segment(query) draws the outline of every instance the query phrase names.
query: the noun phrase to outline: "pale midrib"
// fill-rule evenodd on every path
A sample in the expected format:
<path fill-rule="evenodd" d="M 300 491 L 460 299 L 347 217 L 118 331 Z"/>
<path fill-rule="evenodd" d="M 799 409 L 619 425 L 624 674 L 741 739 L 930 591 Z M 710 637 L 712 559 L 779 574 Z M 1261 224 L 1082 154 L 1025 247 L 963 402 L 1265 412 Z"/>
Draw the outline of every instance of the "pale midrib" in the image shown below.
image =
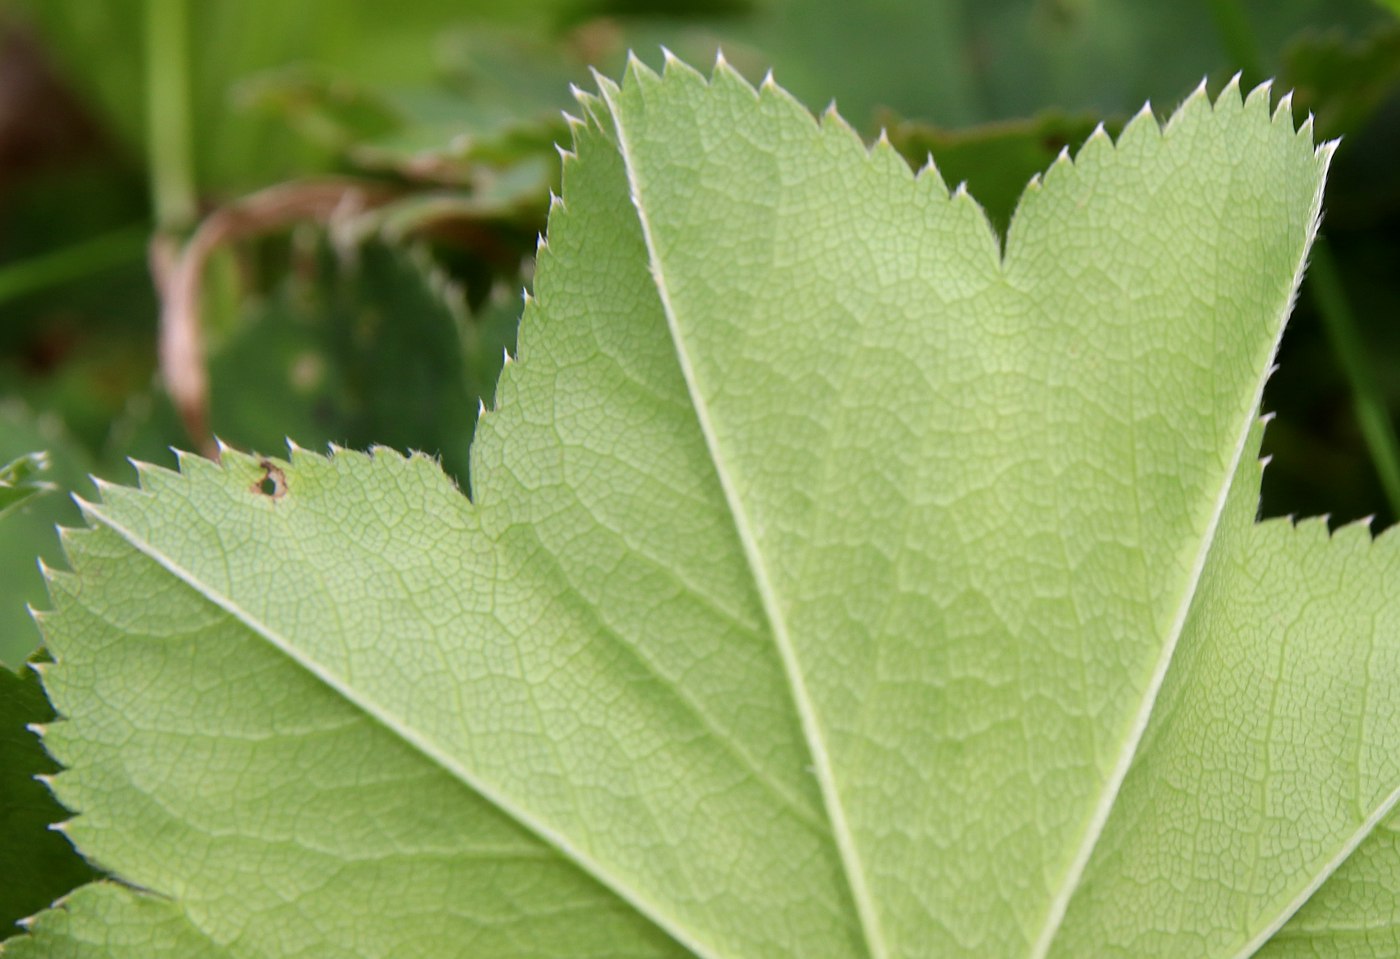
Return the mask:
<path fill-rule="evenodd" d="M 1262 401 L 1263 392 L 1305 269 L 1307 257 L 1319 225 L 1322 191 L 1335 140 L 1321 146 L 1315 154 L 1321 161 L 1317 190 L 1314 196 L 1309 229 L 1293 273 L 1288 295 L 1275 315 L 1274 331 L 1264 362 L 1232 450 L 1229 468 L 1224 471 L 1219 489 L 1161 651 L 1137 711 L 1075 855 L 1050 904 L 1045 923 L 1030 952 L 1029 959 L 1045 959 L 1053 945 L 1073 895 L 1105 827 L 1149 721 L 1194 601 L 1225 507 Z"/>
<path fill-rule="evenodd" d="M 75 496 L 79 506 L 89 520 L 106 526 L 210 602 L 218 606 L 394 735 L 530 832 L 630 906 L 685 949 L 701 959 L 725 959 L 707 946 L 695 940 L 677 919 L 563 836 L 467 769 L 446 750 L 379 703 L 354 688 L 243 607 L 232 598 L 215 589 L 131 529 L 109 517 L 100 508 Z"/>
<path fill-rule="evenodd" d="M 547 557 L 553 576 L 550 582 L 563 585 L 565 592 L 573 601 L 574 609 L 652 679 L 672 693 L 676 699 L 710 738 L 789 813 L 813 830 L 824 830 L 826 824 L 811 805 L 771 776 L 758 760 L 738 741 L 724 732 L 720 723 L 699 702 L 686 692 L 684 685 L 666 676 L 659 666 L 643 653 L 640 644 L 629 641 L 608 622 L 582 592 L 532 527 L 522 524 L 519 529 L 540 548 L 539 556 Z M 719 614 L 717 607 L 710 603 L 709 608 Z"/>
<path fill-rule="evenodd" d="M 730 513 L 784 669 L 811 757 L 833 835 L 857 912 L 868 954 L 873 959 L 889 959 L 875 905 L 837 787 L 830 754 L 788 630 L 785 616 L 748 516 L 727 465 L 680 328 L 646 208 L 640 195 L 640 179 L 615 95 L 616 86 L 600 78 L 601 93 L 608 106 L 647 252 L 653 279 L 694 411 Z"/>
<path fill-rule="evenodd" d="M 1298 893 L 1282 906 L 1272 920 L 1262 928 L 1234 955 L 1234 959 L 1247 959 L 1265 945 L 1335 872 L 1373 831 L 1400 803 L 1400 787 L 1385 798 L 1339 848 L 1336 854 L 1326 861 L 1318 871 Z"/>

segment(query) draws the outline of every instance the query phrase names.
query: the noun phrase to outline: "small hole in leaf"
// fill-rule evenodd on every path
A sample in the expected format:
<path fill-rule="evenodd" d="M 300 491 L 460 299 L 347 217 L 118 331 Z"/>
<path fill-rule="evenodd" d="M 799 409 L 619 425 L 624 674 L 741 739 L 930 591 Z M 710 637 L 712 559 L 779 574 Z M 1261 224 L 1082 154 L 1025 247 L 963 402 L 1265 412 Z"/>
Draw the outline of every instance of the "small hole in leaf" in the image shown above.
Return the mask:
<path fill-rule="evenodd" d="M 250 486 L 250 491 L 267 497 L 274 500 L 280 499 L 286 495 L 286 480 L 284 472 L 269 460 L 262 460 L 259 465 L 264 472 L 262 477 Z"/>

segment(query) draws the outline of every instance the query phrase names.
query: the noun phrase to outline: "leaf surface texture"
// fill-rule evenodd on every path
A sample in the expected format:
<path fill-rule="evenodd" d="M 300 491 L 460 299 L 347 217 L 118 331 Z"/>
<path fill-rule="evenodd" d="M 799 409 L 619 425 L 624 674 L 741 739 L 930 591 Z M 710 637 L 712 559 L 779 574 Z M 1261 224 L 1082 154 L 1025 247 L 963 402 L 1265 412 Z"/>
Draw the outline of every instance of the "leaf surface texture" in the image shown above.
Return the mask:
<path fill-rule="evenodd" d="M 470 500 L 428 458 L 388 452 L 183 460 L 180 473 L 144 469 L 140 489 L 108 487 L 68 546 L 73 572 L 54 575 L 46 685 L 63 720 L 46 732 L 76 844 L 130 886 L 86 889 L 9 947 L 20 955 L 47 937 L 80 956 L 122 953 L 82 938 L 103 909 L 152 956 L 193 935 L 232 955 L 845 957 L 1306 954 L 1362 921 L 1395 946 L 1381 905 L 1400 873 L 1387 820 L 1400 783 L 1400 589 L 1396 537 L 1276 521 L 1256 526 L 1260 395 L 1315 231 L 1327 159 L 1264 90 L 1192 96 L 1164 126 L 1145 111 L 1113 142 L 1101 132 L 1027 188 L 1003 245 L 974 201 L 930 169 L 915 176 L 886 143 L 868 150 L 834 113 L 816 121 L 771 81 L 754 90 L 722 63 L 708 79 L 674 61 L 659 75 L 639 65 L 585 96 L 519 340 L 472 446 Z"/>

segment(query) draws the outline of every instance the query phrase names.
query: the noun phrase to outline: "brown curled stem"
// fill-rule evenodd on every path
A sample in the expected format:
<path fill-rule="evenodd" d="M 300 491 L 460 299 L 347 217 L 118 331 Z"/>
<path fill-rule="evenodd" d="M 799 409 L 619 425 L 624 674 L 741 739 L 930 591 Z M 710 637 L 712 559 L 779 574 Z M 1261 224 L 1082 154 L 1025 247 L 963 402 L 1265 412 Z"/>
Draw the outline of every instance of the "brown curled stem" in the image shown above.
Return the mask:
<path fill-rule="evenodd" d="M 159 364 L 163 381 L 190 438 L 207 456 L 218 457 L 209 424 L 209 383 L 200 318 L 204 271 L 210 258 L 219 248 L 242 239 L 263 235 L 302 222 L 331 223 L 385 203 L 396 194 L 390 188 L 349 178 L 326 178 L 285 183 L 264 189 L 209 214 L 181 248 L 169 235 L 160 234 L 152 239 L 149 252 L 151 271 L 161 302 L 159 332 Z"/>

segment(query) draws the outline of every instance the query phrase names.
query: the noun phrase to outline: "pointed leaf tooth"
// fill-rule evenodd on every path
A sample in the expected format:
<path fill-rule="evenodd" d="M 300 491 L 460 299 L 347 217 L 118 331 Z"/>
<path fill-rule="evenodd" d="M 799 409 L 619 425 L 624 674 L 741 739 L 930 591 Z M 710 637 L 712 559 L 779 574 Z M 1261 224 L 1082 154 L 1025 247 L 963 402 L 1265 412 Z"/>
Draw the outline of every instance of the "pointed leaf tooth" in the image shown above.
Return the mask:
<path fill-rule="evenodd" d="M 1273 116 L 1277 115 L 1271 110 L 1273 79 L 1266 79 L 1254 87 L 1245 97 L 1245 110 L 1254 110 Z"/>
<path fill-rule="evenodd" d="M 1371 529 L 1372 516 L 1358 518 L 1340 525 L 1333 532 L 1332 537 L 1334 541 L 1355 546 L 1361 545 L 1370 546 L 1373 541 Z"/>
<path fill-rule="evenodd" d="M 285 465 L 286 470 L 290 472 L 296 472 L 316 465 L 325 461 L 325 457 L 314 451 L 306 449 L 294 444 L 290 444 Z"/>
<path fill-rule="evenodd" d="M 60 570 L 49 565 L 48 561 L 41 556 L 38 560 L 39 573 L 50 589 L 67 574 L 67 570 Z M 73 532 L 66 526 L 59 526 L 59 545 L 63 547 L 63 551 L 66 556 L 71 556 L 71 547 Z"/>
<path fill-rule="evenodd" d="M 741 90 L 756 99 L 760 98 L 760 92 L 736 69 L 725 59 L 721 51 L 717 56 L 712 74 L 709 80 L 710 84 L 720 89 L 731 88 Z M 690 72 L 703 83 L 704 75 L 692 70 Z"/>
<path fill-rule="evenodd" d="M 74 493 L 71 497 L 86 520 L 91 523 L 95 520 L 100 521 L 101 513 L 99 507 L 95 504 L 87 500 L 78 494 Z"/>
<path fill-rule="evenodd" d="M 1176 108 L 1162 125 L 1164 132 L 1171 131 L 1182 122 L 1182 118 L 1189 115 L 1193 111 L 1203 109 L 1214 110 L 1217 102 L 1211 100 L 1207 86 L 1207 81 L 1204 77 L 1200 83 Z"/>
<path fill-rule="evenodd" d="M 626 64 L 623 75 L 623 85 L 634 83 L 643 84 L 649 86 L 662 83 L 662 77 L 632 51 L 629 50 Z M 700 73 L 687 65 L 679 65 L 674 69 L 667 69 L 667 76 L 682 75 L 693 73 L 695 77 L 703 79 Z M 673 64 L 666 64 L 668 68 Z"/>
<path fill-rule="evenodd" d="M 144 482 L 147 477 L 158 477 L 162 474 L 171 474 L 171 470 L 153 463 L 132 457 L 127 457 L 127 461 L 135 470 L 140 480 Z M 94 476 L 94 483 L 101 485 L 98 478 Z M 107 483 L 108 487 L 123 485 Z"/>
<path fill-rule="evenodd" d="M 175 456 L 178 470 L 182 472 L 194 465 L 193 460 L 204 460 L 206 459 L 193 452 L 176 447 L 171 446 L 167 448 Z M 139 472 L 141 467 L 137 467 Z"/>
<path fill-rule="evenodd" d="M 1323 167 L 1324 174 L 1329 167 L 1340 143 L 1340 139 L 1333 139 L 1324 142 L 1315 152 Z M 1311 113 L 1304 125 L 1305 129 L 1299 133 L 1305 132 L 1307 138 L 1310 139 L 1312 134 L 1312 118 Z"/>
<path fill-rule="evenodd" d="M 595 67 L 589 66 L 589 73 L 599 93 L 595 95 L 602 105 L 606 105 L 607 91 L 617 89 L 617 84 Z M 629 51 L 627 62 L 629 66 L 635 58 L 633 53 Z"/>
<path fill-rule="evenodd" d="M 1230 107 L 1243 105 L 1243 96 L 1241 89 L 1242 71 L 1237 71 L 1226 83 L 1214 104 L 1217 110 L 1223 106 Z"/>
<path fill-rule="evenodd" d="M 921 166 L 915 176 L 917 181 L 921 183 L 928 182 L 929 188 L 936 191 L 942 197 L 947 199 L 950 195 L 950 191 L 939 170 L 932 154 L 928 153 L 925 163 Z"/>
<path fill-rule="evenodd" d="M 828 136 L 848 141 L 851 146 L 858 147 L 862 155 L 868 155 L 868 150 L 859 134 L 837 110 L 834 100 L 827 111 L 823 113 L 818 123 L 822 132 Z"/>
<path fill-rule="evenodd" d="M 90 480 L 96 491 L 99 498 L 105 500 L 109 494 L 123 488 L 122 484 L 115 483 L 103 477 L 96 475 L 92 475 Z M 138 479 L 141 479 L 141 467 L 137 465 Z M 79 494 L 72 494 L 75 499 L 79 498 Z"/>
<path fill-rule="evenodd" d="M 1141 150 L 1150 149 L 1147 145 L 1161 139 L 1164 129 L 1148 103 L 1129 120 L 1113 145 L 1118 150 L 1130 149 Z M 1081 163 L 1086 151 L 1082 148 L 1076 161 Z M 1091 136 L 1090 142 L 1096 143 L 1102 142 Z M 1106 133 L 1102 139 L 1112 142 Z"/>
<path fill-rule="evenodd" d="M 571 130 L 575 143 L 588 128 L 591 123 L 596 129 L 604 129 L 607 125 L 602 116 L 606 111 L 605 104 L 599 95 L 574 87 L 576 101 L 581 108 L 584 115 L 581 119 L 581 124 Z M 598 77 L 596 72 L 594 78 L 596 84 Z"/>

